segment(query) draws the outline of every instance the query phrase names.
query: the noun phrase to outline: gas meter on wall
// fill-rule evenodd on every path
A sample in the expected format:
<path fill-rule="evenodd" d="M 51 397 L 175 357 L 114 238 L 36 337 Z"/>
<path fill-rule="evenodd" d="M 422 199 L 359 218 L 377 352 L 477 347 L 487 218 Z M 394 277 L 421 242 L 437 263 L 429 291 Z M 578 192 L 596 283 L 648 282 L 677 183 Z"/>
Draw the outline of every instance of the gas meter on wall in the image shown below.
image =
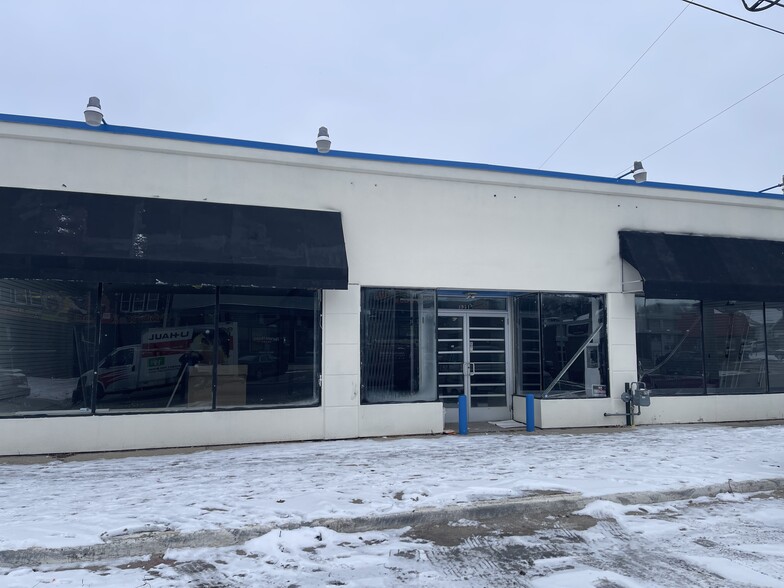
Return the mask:
<path fill-rule="evenodd" d="M 636 406 L 650 406 L 651 403 L 650 394 L 644 382 L 631 382 L 625 384 L 625 391 L 621 398 L 626 402 L 630 402 Z"/>

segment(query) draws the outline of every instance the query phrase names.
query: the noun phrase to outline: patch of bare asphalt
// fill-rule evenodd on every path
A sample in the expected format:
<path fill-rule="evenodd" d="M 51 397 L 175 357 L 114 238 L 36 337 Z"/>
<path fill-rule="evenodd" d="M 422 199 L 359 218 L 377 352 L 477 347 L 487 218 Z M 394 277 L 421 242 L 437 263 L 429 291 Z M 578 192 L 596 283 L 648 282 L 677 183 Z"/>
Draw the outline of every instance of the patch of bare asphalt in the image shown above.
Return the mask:
<path fill-rule="evenodd" d="M 551 514 L 542 512 L 530 515 L 477 520 L 466 520 L 426 523 L 415 525 L 405 534 L 406 537 L 429 541 L 439 546 L 450 547 L 456 546 L 473 537 L 493 536 L 497 537 L 520 536 L 530 536 L 542 531 L 557 529 L 564 531 L 583 531 L 595 525 L 597 520 L 589 516 L 571 513 Z"/>
<path fill-rule="evenodd" d="M 142 559 L 126 563 L 118 566 L 121 569 L 142 569 L 148 571 L 161 565 L 172 566 L 176 564 L 176 560 L 165 558 L 163 554 L 152 554 L 148 559 Z"/>

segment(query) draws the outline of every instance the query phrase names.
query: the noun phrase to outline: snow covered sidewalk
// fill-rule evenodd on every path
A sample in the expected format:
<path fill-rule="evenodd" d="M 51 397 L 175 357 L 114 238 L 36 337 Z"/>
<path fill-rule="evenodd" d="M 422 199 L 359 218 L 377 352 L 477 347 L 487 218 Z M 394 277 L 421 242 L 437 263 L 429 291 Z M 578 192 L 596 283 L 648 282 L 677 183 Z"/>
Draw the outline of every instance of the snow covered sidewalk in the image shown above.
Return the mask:
<path fill-rule="evenodd" d="M 26 465 L 0 465 L 0 550 L 95 545 L 130 530 L 170 530 L 184 533 L 262 525 L 293 525 L 323 518 L 370 516 L 497 499 L 517 498 L 543 491 L 579 492 L 588 497 L 630 491 L 672 490 L 719 483 L 784 477 L 784 426 L 736 427 L 715 425 L 646 427 L 579 434 L 506 434 L 296 443 L 210 450 L 187 454 L 101 459 Z"/>

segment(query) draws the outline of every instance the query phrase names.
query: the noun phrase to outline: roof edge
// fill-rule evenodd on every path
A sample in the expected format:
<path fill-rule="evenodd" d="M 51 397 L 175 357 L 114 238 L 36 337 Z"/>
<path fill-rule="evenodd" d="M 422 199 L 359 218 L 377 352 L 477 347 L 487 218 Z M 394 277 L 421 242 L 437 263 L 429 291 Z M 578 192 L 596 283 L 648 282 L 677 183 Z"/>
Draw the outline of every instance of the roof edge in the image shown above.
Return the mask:
<path fill-rule="evenodd" d="M 338 158 L 463 169 L 503 173 L 625 186 L 641 186 L 633 180 L 620 179 L 609 177 L 478 163 L 333 150 L 321 155 L 315 147 L 307 147 L 168 131 L 104 124 L 98 127 L 89 126 L 84 122 L 0 113 L 0 122 L 53 127 L 112 134 L 164 139 L 291 153 L 313 155 L 330 158 Z M 732 189 L 661 182 L 646 182 L 642 185 L 647 188 L 674 190 L 712 194 L 779 200 L 784 200 L 784 195 L 780 195 Z"/>

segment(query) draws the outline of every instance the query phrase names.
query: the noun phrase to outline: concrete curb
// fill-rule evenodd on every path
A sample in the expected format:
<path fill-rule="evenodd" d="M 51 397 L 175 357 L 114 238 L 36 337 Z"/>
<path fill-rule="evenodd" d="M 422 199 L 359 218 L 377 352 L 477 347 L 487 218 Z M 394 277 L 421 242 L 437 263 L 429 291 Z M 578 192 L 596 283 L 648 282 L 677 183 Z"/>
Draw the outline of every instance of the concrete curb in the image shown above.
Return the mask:
<path fill-rule="evenodd" d="M 713 496 L 725 492 L 748 493 L 784 489 L 784 477 L 740 482 L 731 481 L 697 487 L 650 491 L 639 491 L 592 496 L 575 493 L 536 495 L 515 499 L 499 500 L 444 507 L 440 509 L 424 509 L 379 516 L 336 519 L 324 519 L 312 522 L 312 526 L 323 526 L 336 531 L 348 533 L 397 528 L 425 523 L 442 523 L 466 518 L 494 519 L 545 513 L 564 513 L 579 510 L 596 500 L 605 500 L 625 504 L 648 504 L 691 499 L 703 496 Z"/>
<path fill-rule="evenodd" d="M 720 493 L 751 493 L 784 489 L 784 477 L 760 480 L 732 481 L 695 487 L 649 491 L 637 491 L 596 496 L 587 496 L 580 494 L 538 494 L 517 499 L 490 501 L 382 515 L 347 518 L 319 519 L 279 525 L 253 525 L 235 529 L 206 530 L 187 533 L 172 531 L 161 531 L 108 539 L 105 543 L 76 547 L 54 548 L 28 548 L 16 550 L 0 550 L 0 568 L 32 567 L 42 565 L 83 563 L 144 556 L 178 548 L 210 548 L 236 546 L 275 529 L 289 530 L 305 526 L 326 527 L 336 531 L 350 533 L 399 528 L 426 523 L 442 523 L 462 519 L 494 519 L 548 513 L 564 513 L 579 510 L 595 500 L 605 500 L 624 504 L 649 504 L 714 496 Z"/>

